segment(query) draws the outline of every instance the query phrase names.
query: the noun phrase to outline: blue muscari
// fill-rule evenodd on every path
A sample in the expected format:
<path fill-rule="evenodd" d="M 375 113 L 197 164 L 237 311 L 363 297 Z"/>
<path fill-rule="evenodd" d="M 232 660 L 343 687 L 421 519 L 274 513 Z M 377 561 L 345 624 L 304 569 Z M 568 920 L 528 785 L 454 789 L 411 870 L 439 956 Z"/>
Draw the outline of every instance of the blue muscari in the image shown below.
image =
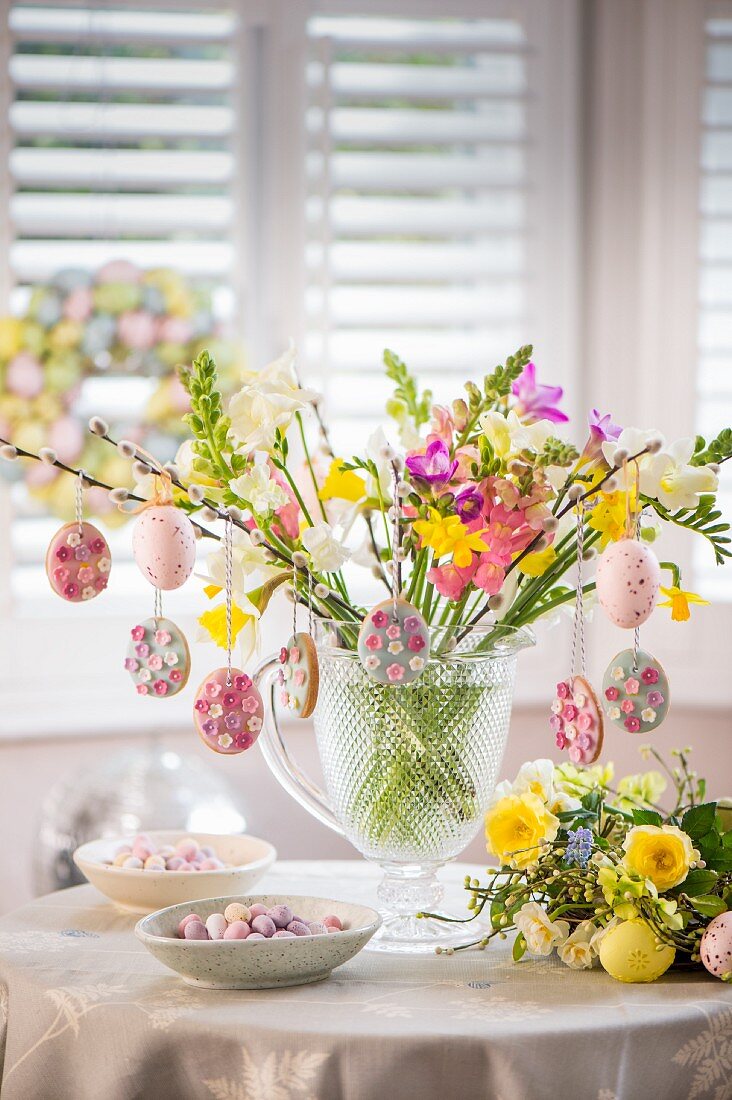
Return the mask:
<path fill-rule="evenodd" d="M 586 866 L 592 851 L 592 831 L 588 828 L 579 826 L 576 830 L 568 830 L 569 841 L 567 846 L 564 863 L 568 865 L 575 864 L 583 868 Z"/>

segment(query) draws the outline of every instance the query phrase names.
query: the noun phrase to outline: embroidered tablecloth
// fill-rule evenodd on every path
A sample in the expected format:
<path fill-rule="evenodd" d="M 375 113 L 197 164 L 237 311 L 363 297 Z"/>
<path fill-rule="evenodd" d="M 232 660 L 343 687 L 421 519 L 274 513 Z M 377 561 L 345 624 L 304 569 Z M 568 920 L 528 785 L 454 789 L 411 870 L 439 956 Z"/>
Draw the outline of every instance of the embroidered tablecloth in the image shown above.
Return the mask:
<path fill-rule="evenodd" d="M 273 991 L 211 991 L 189 987 L 150 956 L 132 934 L 136 918 L 120 914 L 89 885 L 40 898 L 0 920 L 0 1055 L 2 1100 L 189 1100 L 452 1100 L 458 1098 L 501 1100 L 725 1100 L 732 1097 L 732 989 L 698 973 L 672 973 L 652 985 L 623 986 L 600 970 L 574 973 L 554 958 L 511 962 L 509 940 L 481 952 L 417 958 L 363 952 L 321 984 Z M 261 883 L 263 892 L 298 892 L 368 902 L 374 899 L 378 870 L 362 862 L 279 862 Z M 463 907 L 462 876 L 479 871 L 459 864 L 442 872 L 453 909 Z"/>

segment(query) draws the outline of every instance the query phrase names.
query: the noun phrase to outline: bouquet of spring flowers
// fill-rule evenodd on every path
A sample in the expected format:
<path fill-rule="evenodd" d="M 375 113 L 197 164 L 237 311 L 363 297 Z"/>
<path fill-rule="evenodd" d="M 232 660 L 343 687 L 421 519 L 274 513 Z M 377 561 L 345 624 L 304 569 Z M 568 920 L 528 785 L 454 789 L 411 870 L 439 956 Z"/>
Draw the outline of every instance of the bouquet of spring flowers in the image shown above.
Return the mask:
<path fill-rule="evenodd" d="M 566 416 L 559 407 L 562 389 L 539 383 L 530 345 L 523 347 L 478 383 L 470 381 L 450 405 L 434 405 L 395 353 L 384 352 L 385 369 L 395 388 L 387 409 L 395 424 L 391 443 L 381 428 L 370 437 L 359 456 L 334 455 L 316 394 L 300 385 L 293 349 L 256 375 L 224 407 L 213 359 L 205 352 L 181 375 L 193 408 L 187 419 L 193 438 L 182 445 L 176 463 L 184 487 L 194 487 L 191 497 L 179 491 L 176 501 L 190 513 L 200 510 L 202 497 L 243 512 L 235 544 L 237 599 L 235 622 L 252 650 L 264 602 L 262 582 L 284 571 L 304 603 L 310 574 L 314 582 L 313 609 L 318 616 L 360 624 L 366 608 L 351 595 L 351 563 L 368 567 L 385 594 L 391 591 L 393 570 L 398 569 L 404 595 L 432 627 L 465 629 L 497 619 L 503 627 L 524 627 L 576 598 L 569 575 L 577 557 L 576 501 L 583 500 L 585 559 L 624 535 L 629 493 L 641 517 L 639 538 L 654 542 L 664 527 L 676 526 L 706 540 L 720 565 L 730 554 L 728 529 L 714 503 L 720 464 L 732 457 L 732 431 L 725 429 L 712 441 L 691 438 L 667 444 L 657 431 L 615 425 L 609 415 L 592 410 L 584 439 L 578 447 L 564 438 Z M 706 602 L 682 588 L 678 566 L 665 561 L 670 577 L 663 590 L 674 619 L 688 619 L 690 604 Z M 395 490 L 404 534 L 396 555 L 392 533 L 395 464 L 400 474 Z M 223 608 L 202 616 L 203 631 L 221 643 Z M 209 574 L 220 581 L 224 569 L 221 549 L 209 556 Z M 623 485 L 619 472 L 629 462 L 637 469 L 637 489 Z M 596 584 L 590 577 L 583 586 L 583 596 L 590 596 Z M 292 570 L 295 554 L 304 568 Z"/>
<path fill-rule="evenodd" d="M 732 837 L 728 812 L 705 799 L 706 784 L 689 766 L 689 749 L 677 750 L 675 766 L 671 769 L 656 751 L 643 746 L 643 757 L 655 756 L 663 769 L 625 777 L 614 786 L 612 764 L 579 770 L 568 764 L 555 766 L 547 759 L 523 764 L 514 782 L 500 783 L 485 819 L 487 846 L 500 865 L 488 870 L 487 882 L 466 879 L 472 918 L 486 913 L 491 930 L 465 946 L 483 946 L 516 930 L 513 957 L 556 955 L 572 969 L 589 969 L 598 961 L 615 977 L 625 981 L 655 980 L 675 961 L 702 962 L 717 976 L 732 979 Z M 674 807 L 668 812 L 658 804 L 671 779 Z"/>

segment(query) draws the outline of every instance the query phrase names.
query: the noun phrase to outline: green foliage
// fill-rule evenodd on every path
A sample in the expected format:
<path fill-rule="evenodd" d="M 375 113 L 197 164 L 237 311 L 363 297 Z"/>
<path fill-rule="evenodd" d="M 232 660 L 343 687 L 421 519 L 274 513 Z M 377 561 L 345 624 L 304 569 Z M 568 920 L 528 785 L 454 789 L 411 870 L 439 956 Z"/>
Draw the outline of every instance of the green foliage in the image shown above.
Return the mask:
<path fill-rule="evenodd" d="M 410 373 L 406 365 L 397 354 L 386 348 L 383 354 L 386 375 L 395 385 L 393 400 L 398 407 L 391 412 L 399 420 L 399 407 L 408 414 L 417 429 L 430 419 L 432 403 L 432 392 L 427 390 L 420 396 L 416 380 Z"/>
<path fill-rule="evenodd" d="M 699 466 L 714 463 L 720 463 L 732 458 L 732 428 L 724 428 L 718 436 L 707 444 L 703 436 L 697 436 L 693 455 L 691 459 L 691 465 Z"/>
<path fill-rule="evenodd" d="M 505 364 L 497 366 L 493 372 L 485 377 L 483 381 L 483 394 L 487 406 L 510 394 L 512 384 L 517 380 L 530 360 L 533 350 L 533 345 L 526 345 L 519 348 L 515 354 L 507 358 Z M 474 384 L 470 383 L 466 385 L 466 389 Z"/>
<path fill-rule="evenodd" d="M 228 481 L 231 477 L 232 469 L 226 461 L 223 453 L 228 447 L 229 418 L 223 414 L 221 393 L 219 388 L 215 360 L 204 349 L 193 362 L 191 368 L 182 368 L 179 373 L 181 381 L 190 398 L 192 411 L 183 417 L 194 435 L 194 451 L 198 457 L 194 461 L 194 469 L 198 472 L 222 481 Z"/>
<path fill-rule="evenodd" d="M 652 810 L 642 809 L 633 809 L 632 816 L 634 825 L 652 825 L 659 826 L 663 823 L 663 819 L 660 813 Z"/>
<path fill-rule="evenodd" d="M 562 467 L 570 467 L 579 457 L 579 453 L 574 446 L 555 437 L 550 437 L 546 440 L 542 452 L 536 457 L 535 465 L 541 467 L 555 466 Z"/>
<path fill-rule="evenodd" d="M 716 811 L 716 803 L 710 802 L 692 807 L 685 812 L 682 818 L 681 827 L 693 840 L 699 840 L 707 835 L 714 828 Z"/>
<path fill-rule="evenodd" d="M 650 504 L 661 518 L 705 537 L 712 546 L 717 564 L 724 564 L 725 560 L 732 557 L 732 551 L 728 548 L 732 540 L 728 534 L 731 525 L 725 521 L 719 522 L 723 513 L 715 507 L 716 501 L 714 494 L 704 494 L 699 499 L 696 509 L 681 509 L 675 512 L 671 512 L 653 498 L 643 497 L 643 501 Z"/>

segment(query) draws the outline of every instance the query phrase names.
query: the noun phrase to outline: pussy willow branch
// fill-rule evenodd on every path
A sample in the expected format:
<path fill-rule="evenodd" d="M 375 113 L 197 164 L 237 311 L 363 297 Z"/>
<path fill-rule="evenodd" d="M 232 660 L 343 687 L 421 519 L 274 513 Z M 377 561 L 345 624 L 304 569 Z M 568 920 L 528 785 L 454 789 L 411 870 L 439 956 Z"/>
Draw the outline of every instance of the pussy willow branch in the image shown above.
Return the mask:
<path fill-rule="evenodd" d="M 164 469 L 162 465 L 154 458 L 155 467 L 151 466 L 150 456 L 140 451 L 134 443 L 135 451 L 135 460 L 140 462 L 149 468 L 153 474 L 170 476 L 171 482 L 182 491 L 187 493 L 187 488 L 173 472 Z M 200 503 L 215 513 L 220 520 L 230 519 L 234 526 L 248 533 L 248 528 L 242 519 L 231 516 L 227 510 L 221 508 L 211 499 L 203 497 Z M 261 545 L 278 559 L 294 569 L 293 558 L 265 539 Z M 331 590 L 328 600 L 362 620 L 363 616 Z M 118 443 L 106 432 L 97 436 L 117 449 Z M 299 571 L 307 574 L 309 570 L 302 567 Z M 220 536 L 213 535 L 217 540 Z"/>

